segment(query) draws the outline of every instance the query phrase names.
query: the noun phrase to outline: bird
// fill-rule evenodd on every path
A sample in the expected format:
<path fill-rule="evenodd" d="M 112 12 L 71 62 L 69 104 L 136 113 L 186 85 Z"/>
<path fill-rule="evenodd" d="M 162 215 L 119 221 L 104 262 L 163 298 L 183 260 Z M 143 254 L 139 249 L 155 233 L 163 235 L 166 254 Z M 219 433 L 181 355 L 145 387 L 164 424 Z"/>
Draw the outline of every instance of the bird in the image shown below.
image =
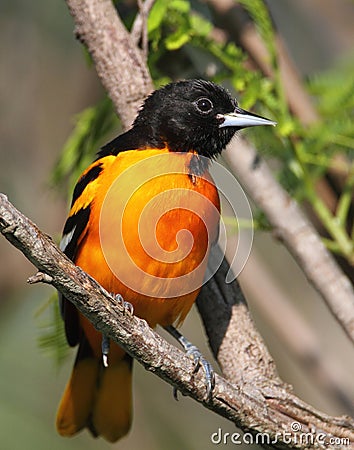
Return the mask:
<path fill-rule="evenodd" d="M 74 263 L 85 271 L 120 301 L 127 305 L 153 328 L 159 325 L 166 328 L 198 362 L 201 354 L 176 329 L 183 321 L 194 303 L 202 285 L 210 248 L 218 237 L 220 207 L 218 191 L 209 172 L 210 163 L 222 152 L 239 129 L 261 125 L 276 125 L 272 121 L 242 109 L 226 89 L 210 81 L 193 79 L 172 82 L 156 90 L 145 99 L 131 128 L 114 139 L 100 149 L 95 160 L 82 174 L 73 191 L 71 208 L 64 227 L 60 248 Z M 67 342 L 72 347 L 78 346 L 75 363 L 58 408 L 56 424 L 60 436 L 71 436 L 86 428 L 96 437 L 100 436 L 113 443 L 127 434 L 132 423 L 132 358 L 120 347 L 103 336 L 93 326 L 69 301 L 59 294 Z M 203 364 L 211 391 L 212 372 L 207 364 Z"/>

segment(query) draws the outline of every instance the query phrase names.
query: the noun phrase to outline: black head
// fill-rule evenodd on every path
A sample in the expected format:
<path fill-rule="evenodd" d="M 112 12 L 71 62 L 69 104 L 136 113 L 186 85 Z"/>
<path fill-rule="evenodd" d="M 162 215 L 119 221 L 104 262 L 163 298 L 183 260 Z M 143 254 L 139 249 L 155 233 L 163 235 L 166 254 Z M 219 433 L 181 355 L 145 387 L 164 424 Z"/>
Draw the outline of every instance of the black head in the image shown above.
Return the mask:
<path fill-rule="evenodd" d="M 274 125 L 274 122 L 252 114 L 239 108 L 236 102 L 225 89 L 211 82 L 200 80 L 188 80 L 169 84 L 154 92 L 146 99 L 133 124 L 133 128 L 116 140 L 116 146 L 120 144 L 125 147 L 136 148 L 153 147 L 160 148 L 167 147 L 170 151 L 179 152 L 194 151 L 203 156 L 211 158 L 217 156 L 227 145 L 238 130 L 246 127 L 258 125 Z"/>

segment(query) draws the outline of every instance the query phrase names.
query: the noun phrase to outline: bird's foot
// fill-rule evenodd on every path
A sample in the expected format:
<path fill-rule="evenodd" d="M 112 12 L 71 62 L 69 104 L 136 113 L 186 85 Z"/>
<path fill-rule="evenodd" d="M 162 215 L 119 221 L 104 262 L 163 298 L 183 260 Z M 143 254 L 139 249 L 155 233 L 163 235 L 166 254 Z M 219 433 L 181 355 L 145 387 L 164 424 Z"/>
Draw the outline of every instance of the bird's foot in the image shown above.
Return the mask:
<path fill-rule="evenodd" d="M 124 300 L 122 296 L 118 294 L 111 293 L 111 295 L 122 309 L 123 309 L 123 313 L 132 316 L 134 312 L 134 309 L 132 304 Z M 102 353 L 102 359 L 103 365 L 104 367 L 108 367 L 108 358 L 110 347 L 110 340 L 107 336 L 103 335 L 102 336 L 102 341 L 101 345 Z"/>
<path fill-rule="evenodd" d="M 124 313 L 130 315 L 131 317 L 134 313 L 134 308 L 132 304 L 124 300 L 122 296 L 119 294 L 114 294 L 112 293 L 111 295 L 122 308 Z"/>
<path fill-rule="evenodd" d="M 186 355 L 192 359 L 194 363 L 194 367 L 193 374 L 197 373 L 201 367 L 204 372 L 205 376 L 206 396 L 208 401 L 211 399 L 212 393 L 215 383 L 215 374 L 211 364 L 209 362 L 202 354 L 198 348 L 189 342 L 188 342 L 185 348 L 186 352 Z"/>
<path fill-rule="evenodd" d="M 187 357 L 188 356 L 193 360 L 194 364 L 193 374 L 197 373 L 200 368 L 202 368 L 204 372 L 205 376 L 206 396 L 206 400 L 210 401 L 212 397 L 212 394 L 215 383 L 215 374 L 213 369 L 210 363 L 204 358 L 199 349 L 185 338 L 177 329 L 172 326 L 166 326 L 165 328 L 182 346 L 186 352 Z M 177 390 L 175 387 L 174 392 L 174 396 L 177 400 Z"/>
<path fill-rule="evenodd" d="M 102 335 L 101 350 L 102 348 L 102 359 L 103 365 L 104 367 L 108 367 L 108 358 L 110 347 L 110 340 L 106 335 Z"/>

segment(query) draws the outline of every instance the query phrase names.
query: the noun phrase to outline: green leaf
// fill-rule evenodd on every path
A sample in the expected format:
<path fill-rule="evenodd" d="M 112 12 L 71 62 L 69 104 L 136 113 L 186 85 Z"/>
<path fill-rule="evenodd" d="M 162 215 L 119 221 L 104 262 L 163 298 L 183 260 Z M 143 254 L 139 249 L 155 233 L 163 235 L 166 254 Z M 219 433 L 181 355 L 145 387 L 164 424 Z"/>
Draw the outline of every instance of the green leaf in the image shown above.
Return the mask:
<path fill-rule="evenodd" d="M 73 185 L 77 180 L 83 169 L 87 167 L 92 161 L 108 133 L 118 124 L 117 118 L 112 106 L 111 100 L 106 97 L 95 106 L 87 108 L 77 115 L 75 127 L 64 146 L 61 154 L 51 173 L 51 184 L 55 186 L 62 186 L 65 184 L 66 190 L 71 192 Z"/>
<path fill-rule="evenodd" d="M 158 29 L 161 25 L 166 14 L 168 7 L 168 2 L 165 0 L 157 0 L 154 4 L 149 14 L 148 21 L 148 33 L 150 33 Z"/>
<path fill-rule="evenodd" d="M 194 34 L 198 35 L 199 36 L 208 36 L 212 29 L 212 24 L 203 18 L 199 15 L 195 14 L 192 14 L 189 19 L 190 24 Z"/>
<path fill-rule="evenodd" d="M 180 48 L 184 45 L 190 41 L 191 37 L 186 28 L 181 28 L 174 33 L 170 35 L 166 38 L 165 43 L 166 49 L 171 51 L 176 50 Z"/>
<path fill-rule="evenodd" d="M 168 2 L 165 0 L 170 10 L 174 10 L 182 14 L 188 14 L 190 11 L 191 7 L 189 1 L 185 0 L 173 0 Z"/>

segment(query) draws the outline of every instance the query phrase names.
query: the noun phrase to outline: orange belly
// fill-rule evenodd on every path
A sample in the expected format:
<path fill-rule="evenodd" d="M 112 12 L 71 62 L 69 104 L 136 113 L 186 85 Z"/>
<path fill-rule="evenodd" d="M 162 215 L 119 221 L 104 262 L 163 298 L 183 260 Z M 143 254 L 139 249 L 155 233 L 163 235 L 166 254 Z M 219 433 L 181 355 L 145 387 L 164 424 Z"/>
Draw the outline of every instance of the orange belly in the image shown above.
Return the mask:
<path fill-rule="evenodd" d="M 194 302 L 203 282 L 210 245 L 217 239 L 219 216 L 219 197 L 210 175 L 206 173 L 199 177 L 189 177 L 189 164 L 193 153 L 171 153 L 166 150 L 124 151 L 116 157 L 108 157 L 96 188 L 95 201 L 91 206 L 91 213 L 86 234 L 79 246 L 74 262 L 89 273 L 109 292 L 122 295 L 124 299 L 132 304 L 136 315 L 146 320 L 152 328 L 159 324 L 163 326 L 182 322 Z M 101 350 L 98 346 L 96 333 L 87 320 L 81 317 L 80 321 L 94 350 L 99 355 Z"/>

